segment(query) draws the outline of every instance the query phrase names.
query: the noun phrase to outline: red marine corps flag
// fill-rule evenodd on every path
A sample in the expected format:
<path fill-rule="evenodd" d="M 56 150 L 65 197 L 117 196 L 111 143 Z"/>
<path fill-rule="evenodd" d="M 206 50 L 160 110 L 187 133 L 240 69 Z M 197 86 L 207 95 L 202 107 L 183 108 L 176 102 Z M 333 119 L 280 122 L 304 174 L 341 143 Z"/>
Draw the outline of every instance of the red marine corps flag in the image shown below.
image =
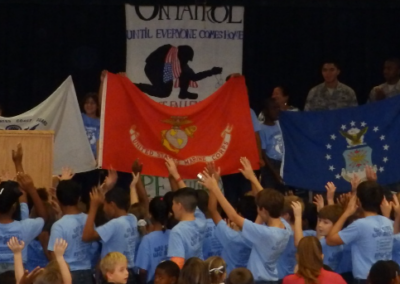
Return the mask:
<path fill-rule="evenodd" d="M 137 158 L 145 165 L 142 174 L 167 177 L 168 175 L 164 160 L 167 156 L 173 158 L 178 165 L 180 173 L 183 178 L 195 178 L 197 174 L 203 170 L 207 161 L 214 161 L 222 170 L 222 175 L 236 173 L 240 167 L 239 157 L 247 157 L 252 163 L 253 168 L 258 168 L 258 155 L 254 131 L 252 125 L 245 81 L 243 77 L 232 78 L 213 94 L 204 100 L 194 105 L 182 108 L 169 107 L 156 102 L 140 91 L 128 78 L 108 72 L 104 85 L 104 91 L 103 95 L 99 165 L 105 168 L 112 167 L 119 171 L 130 172 L 132 161 Z"/>

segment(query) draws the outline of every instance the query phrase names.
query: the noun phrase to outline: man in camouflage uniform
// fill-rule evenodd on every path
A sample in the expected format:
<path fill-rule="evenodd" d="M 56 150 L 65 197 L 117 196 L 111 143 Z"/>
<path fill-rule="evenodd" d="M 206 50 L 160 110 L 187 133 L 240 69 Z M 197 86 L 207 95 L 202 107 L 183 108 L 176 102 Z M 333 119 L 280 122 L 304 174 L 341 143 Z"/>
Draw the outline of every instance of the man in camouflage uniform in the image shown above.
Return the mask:
<path fill-rule="evenodd" d="M 337 77 L 340 74 L 340 70 L 337 64 L 333 62 L 325 62 L 322 67 L 322 74 L 324 79 L 324 83 L 318 85 L 311 89 L 307 97 L 306 102 L 304 109 L 306 111 L 332 110 L 337 109 L 354 106 L 357 106 L 358 104 L 356 95 L 353 89 L 346 85 L 338 81 Z"/>
<path fill-rule="evenodd" d="M 392 58 L 385 61 L 384 65 L 383 74 L 386 82 L 380 85 L 373 88 L 370 93 L 369 100 L 371 102 L 382 100 L 400 94 L 400 60 L 397 58 Z"/>

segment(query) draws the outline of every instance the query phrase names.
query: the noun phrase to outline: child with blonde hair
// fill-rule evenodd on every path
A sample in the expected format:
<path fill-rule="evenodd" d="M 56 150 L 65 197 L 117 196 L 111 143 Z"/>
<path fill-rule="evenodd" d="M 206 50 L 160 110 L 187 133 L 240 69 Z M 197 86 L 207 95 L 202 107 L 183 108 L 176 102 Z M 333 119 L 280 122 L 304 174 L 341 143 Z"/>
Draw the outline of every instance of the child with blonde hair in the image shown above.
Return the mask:
<path fill-rule="evenodd" d="M 104 278 L 108 282 L 106 283 L 111 283 L 126 284 L 128 280 L 129 275 L 128 268 L 128 261 L 126 257 L 122 253 L 116 252 L 111 252 L 106 255 L 100 262 L 100 269 Z"/>

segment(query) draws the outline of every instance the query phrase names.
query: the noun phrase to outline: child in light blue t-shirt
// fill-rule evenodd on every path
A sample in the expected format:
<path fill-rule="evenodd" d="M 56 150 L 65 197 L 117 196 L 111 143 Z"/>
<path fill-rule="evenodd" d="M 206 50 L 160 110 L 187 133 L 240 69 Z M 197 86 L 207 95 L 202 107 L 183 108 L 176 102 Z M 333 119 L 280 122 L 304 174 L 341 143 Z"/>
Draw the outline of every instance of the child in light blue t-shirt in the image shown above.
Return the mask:
<path fill-rule="evenodd" d="M 393 242 L 393 226 L 392 221 L 385 217 L 378 214 L 382 202 L 384 198 L 383 191 L 380 185 L 373 181 L 366 181 L 359 184 L 357 188 L 357 195 L 352 197 L 346 209 L 325 240 L 328 245 L 335 246 L 344 244 L 351 245 L 353 273 L 354 278 L 358 281 L 366 281 L 369 272 L 373 264 L 380 260 L 391 260 L 392 256 Z M 357 220 L 341 231 L 347 219 L 355 213 L 357 209 L 357 198 L 361 208 L 361 212 L 364 217 Z"/>
<path fill-rule="evenodd" d="M 53 251 L 54 245 L 57 239 L 64 239 L 68 244 L 64 257 L 66 261 L 69 265 L 73 281 L 78 281 L 78 279 L 82 279 L 88 283 L 92 280 L 92 262 L 91 264 L 92 254 L 91 252 L 92 244 L 84 242 L 82 240 L 83 229 L 87 219 L 87 215 L 78 208 L 78 204 L 81 194 L 79 185 L 71 180 L 62 180 L 57 187 L 56 194 L 63 216 L 56 222 L 52 225 L 48 247 L 48 251 Z"/>
<path fill-rule="evenodd" d="M 149 204 L 149 212 L 151 216 L 150 222 L 153 228 L 153 231 L 143 237 L 137 253 L 136 262 L 136 266 L 140 269 L 139 273 L 142 283 L 146 283 L 153 282 L 156 269 L 159 263 L 167 259 L 168 246 L 170 231 L 165 229 L 168 219 L 168 214 L 167 205 L 162 197 L 154 197 Z"/>
<path fill-rule="evenodd" d="M 0 227 L 0 273 L 10 270 L 14 270 L 14 262 L 13 253 L 6 244 L 12 237 L 16 237 L 19 241 L 23 241 L 25 244 L 22 254 L 23 262 L 27 263 L 28 259 L 27 246 L 41 233 L 45 220 L 47 220 L 47 213 L 30 177 L 24 174 L 19 174 L 17 177 L 20 184 L 14 181 L 0 182 L 0 214 L 1 218 Z M 13 215 L 16 210 L 19 198 L 22 194 L 19 188 L 21 188 L 29 194 L 33 201 L 36 212 L 39 217 L 34 219 L 26 219 L 19 221 L 13 220 Z"/>
<path fill-rule="evenodd" d="M 254 223 L 241 217 L 229 203 L 224 196 L 221 191 L 216 180 L 205 173 L 202 184 L 208 188 L 211 193 L 215 195 L 229 219 L 242 229 L 242 235 L 247 242 L 251 243 L 252 247 L 247 268 L 252 272 L 256 283 L 269 281 L 275 283 L 279 282 L 276 264 L 288 243 L 291 229 L 287 222 L 280 218 L 284 204 L 284 196 L 276 190 L 271 189 L 258 191 L 256 201 L 260 218 L 259 222 Z M 248 177 L 257 189 L 262 189 L 250 166 Z M 246 172 L 246 169 L 241 172 Z"/>
<path fill-rule="evenodd" d="M 204 239 L 203 248 L 203 255 L 204 259 L 208 259 L 209 257 L 216 256 L 221 256 L 222 250 L 223 249 L 222 245 L 215 235 L 216 225 L 211 217 L 208 209 L 209 197 L 208 193 L 204 190 L 197 190 L 198 203 L 198 207 L 205 216 L 206 226 L 206 231 Z"/>
<path fill-rule="evenodd" d="M 89 142 L 93 153 L 95 158 L 97 157 L 97 142 L 99 138 L 100 130 L 99 107 L 98 99 L 96 93 L 87 93 L 83 99 L 82 110 L 83 108 L 82 118 L 83 122 Z"/>
<path fill-rule="evenodd" d="M 119 252 L 125 255 L 128 261 L 128 267 L 129 273 L 128 284 L 135 283 L 133 267 L 135 267 L 134 258 L 135 260 L 136 246 L 138 239 L 137 219 L 134 215 L 128 214 L 129 200 L 130 200 L 128 191 L 118 187 L 114 187 L 105 194 L 105 198 L 103 208 L 105 215 L 111 220 L 103 225 L 96 228 L 94 228 L 94 222 L 98 208 L 103 202 L 102 194 L 98 190 L 92 191 L 91 196 L 90 207 L 86 223 L 83 232 L 82 240 L 86 242 L 101 241 L 102 247 L 101 258 L 104 258 L 109 252 Z"/>
<path fill-rule="evenodd" d="M 168 256 L 173 261 L 177 263 L 179 267 L 183 267 L 185 260 L 195 257 L 203 259 L 203 245 L 206 228 L 206 220 L 195 218 L 194 213 L 197 206 L 197 197 L 195 189 L 185 187 L 178 190 L 174 193 L 173 200 L 173 205 L 172 209 L 175 217 L 180 222 L 171 230 L 168 247 Z"/>
<path fill-rule="evenodd" d="M 235 225 L 229 226 L 222 218 L 217 209 L 217 202 L 215 195 L 211 194 L 209 200 L 209 211 L 212 219 L 216 225 L 215 236 L 222 245 L 223 249 L 221 255 L 222 258 L 226 261 L 227 267 L 226 271 L 227 275 L 233 270 L 237 268 L 247 268 L 252 246 L 251 242 L 245 240 L 240 229 Z M 251 221 L 254 222 L 257 216 L 257 211 L 254 196 L 243 196 L 239 201 L 237 208 L 238 214 Z"/>
<path fill-rule="evenodd" d="M 264 188 L 278 188 L 280 185 L 280 170 L 284 151 L 282 133 L 278 121 L 280 110 L 278 103 L 274 99 L 270 98 L 265 101 L 264 114 L 265 118 L 264 122 L 261 126 L 261 129 L 259 133 L 261 142 L 261 147 L 264 161 L 266 165 L 261 168 L 261 183 Z"/>

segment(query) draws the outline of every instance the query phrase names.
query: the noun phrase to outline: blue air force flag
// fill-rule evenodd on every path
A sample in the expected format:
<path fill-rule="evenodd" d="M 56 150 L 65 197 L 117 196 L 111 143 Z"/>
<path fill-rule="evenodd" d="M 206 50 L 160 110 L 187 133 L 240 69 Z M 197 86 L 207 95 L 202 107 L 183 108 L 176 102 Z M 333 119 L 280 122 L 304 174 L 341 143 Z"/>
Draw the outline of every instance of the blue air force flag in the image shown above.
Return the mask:
<path fill-rule="evenodd" d="M 311 112 L 285 112 L 281 114 L 280 121 L 284 142 L 285 152 L 283 170 L 283 179 L 287 185 L 298 187 L 315 191 L 325 191 L 324 185 L 329 181 L 334 182 L 339 191 L 347 191 L 351 189 L 350 180 L 354 175 L 358 175 L 361 180 L 365 180 L 365 169 L 367 165 L 371 166 L 377 174 L 379 183 L 383 185 L 393 184 L 400 181 L 400 147 L 398 143 L 400 139 L 400 95 L 383 101 L 361 106 L 331 111 Z"/>

